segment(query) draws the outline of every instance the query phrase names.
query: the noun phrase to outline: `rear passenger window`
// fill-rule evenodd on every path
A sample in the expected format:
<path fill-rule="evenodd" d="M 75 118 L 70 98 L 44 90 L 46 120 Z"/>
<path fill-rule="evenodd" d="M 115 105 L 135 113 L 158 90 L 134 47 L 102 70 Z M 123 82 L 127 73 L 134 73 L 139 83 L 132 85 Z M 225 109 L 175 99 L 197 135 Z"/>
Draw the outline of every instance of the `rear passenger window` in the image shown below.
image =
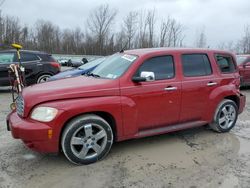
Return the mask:
<path fill-rule="evenodd" d="M 21 56 L 21 61 L 25 62 L 30 61 L 35 61 L 40 60 L 37 55 L 29 53 L 22 53 L 20 54 Z"/>
<path fill-rule="evenodd" d="M 208 58 L 207 55 L 203 54 L 184 54 L 186 55 L 182 55 L 182 64 L 184 76 L 188 77 L 197 76 L 201 76 L 210 75 L 212 72 L 211 66 Z"/>
<path fill-rule="evenodd" d="M 233 60 L 231 56 L 217 55 L 216 56 L 217 65 L 219 66 L 221 72 L 224 73 L 230 73 L 235 72 L 236 68 L 235 67 L 235 63 L 234 65 Z"/>
<path fill-rule="evenodd" d="M 138 70 L 136 75 L 139 76 L 140 76 L 141 72 L 146 71 L 150 72 L 154 72 L 155 76 L 155 80 L 169 79 L 174 77 L 174 66 L 173 57 L 171 56 L 160 56 L 158 57 L 154 57 L 147 60 L 142 64 Z"/>

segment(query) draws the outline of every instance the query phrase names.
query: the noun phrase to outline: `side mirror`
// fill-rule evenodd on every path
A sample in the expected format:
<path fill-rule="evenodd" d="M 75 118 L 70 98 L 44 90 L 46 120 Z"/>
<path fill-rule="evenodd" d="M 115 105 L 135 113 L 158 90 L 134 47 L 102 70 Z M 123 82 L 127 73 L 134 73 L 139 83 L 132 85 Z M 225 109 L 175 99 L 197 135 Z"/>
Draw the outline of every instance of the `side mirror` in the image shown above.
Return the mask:
<path fill-rule="evenodd" d="M 133 76 L 132 81 L 137 83 L 139 82 L 152 81 L 156 80 L 155 79 L 155 75 L 154 72 L 150 72 L 144 71 L 142 73 L 141 71 L 140 77 L 134 77 Z"/>
<path fill-rule="evenodd" d="M 146 79 L 146 81 L 154 81 L 155 80 L 155 76 L 154 72 L 142 71 L 140 75 L 140 77 L 142 77 Z"/>

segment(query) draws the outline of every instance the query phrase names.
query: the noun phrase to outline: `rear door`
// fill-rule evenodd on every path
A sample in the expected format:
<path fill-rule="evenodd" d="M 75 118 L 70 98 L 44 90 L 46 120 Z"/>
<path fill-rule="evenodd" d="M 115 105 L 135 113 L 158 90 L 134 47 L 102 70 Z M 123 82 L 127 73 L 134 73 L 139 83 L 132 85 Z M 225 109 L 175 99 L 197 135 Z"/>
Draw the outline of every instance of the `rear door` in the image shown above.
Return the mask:
<path fill-rule="evenodd" d="M 44 65 L 39 61 L 41 61 L 41 57 L 40 59 L 36 54 L 28 52 L 22 51 L 21 54 L 21 60 L 22 64 L 25 68 L 25 77 L 28 78 L 31 76 L 35 76 L 33 75 L 37 73 L 43 68 L 42 66 Z M 15 55 L 15 60 L 18 61 L 16 58 L 16 56 Z"/>
<path fill-rule="evenodd" d="M 208 106 L 210 93 L 217 87 L 218 81 L 216 77 L 213 73 L 212 68 L 208 55 L 204 53 L 194 53 L 190 54 L 181 54 L 181 62 L 183 75 L 182 82 L 182 98 L 181 109 L 180 122 L 202 121 L 206 115 L 207 110 Z"/>
<path fill-rule="evenodd" d="M 14 52 L 0 52 L 0 86 L 8 86 L 9 84 L 8 68 L 11 63 L 13 63 L 14 59 Z"/>

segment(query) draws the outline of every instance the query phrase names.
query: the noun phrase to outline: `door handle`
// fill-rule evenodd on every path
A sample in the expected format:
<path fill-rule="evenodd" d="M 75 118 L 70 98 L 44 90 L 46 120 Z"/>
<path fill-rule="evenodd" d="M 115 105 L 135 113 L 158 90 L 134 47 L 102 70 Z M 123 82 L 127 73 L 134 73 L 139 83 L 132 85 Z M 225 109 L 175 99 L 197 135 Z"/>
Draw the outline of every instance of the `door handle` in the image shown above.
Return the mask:
<path fill-rule="evenodd" d="M 172 86 L 164 88 L 165 91 L 172 91 L 177 90 L 177 87 L 173 87 Z"/>
<path fill-rule="evenodd" d="M 206 86 L 214 86 L 218 84 L 215 82 L 210 82 L 206 84 L 208 85 Z"/>

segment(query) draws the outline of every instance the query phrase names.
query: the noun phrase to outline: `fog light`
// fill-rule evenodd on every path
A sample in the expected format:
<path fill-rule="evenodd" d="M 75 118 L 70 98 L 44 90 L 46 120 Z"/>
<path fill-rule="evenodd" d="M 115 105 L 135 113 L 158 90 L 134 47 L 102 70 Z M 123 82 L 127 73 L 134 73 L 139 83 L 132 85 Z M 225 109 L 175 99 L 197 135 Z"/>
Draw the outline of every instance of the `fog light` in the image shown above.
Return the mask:
<path fill-rule="evenodd" d="M 16 109 L 16 105 L 14 101 L 13 103 L 10 104 L 10 108 L 11 110 L 15 110 Z"/>

